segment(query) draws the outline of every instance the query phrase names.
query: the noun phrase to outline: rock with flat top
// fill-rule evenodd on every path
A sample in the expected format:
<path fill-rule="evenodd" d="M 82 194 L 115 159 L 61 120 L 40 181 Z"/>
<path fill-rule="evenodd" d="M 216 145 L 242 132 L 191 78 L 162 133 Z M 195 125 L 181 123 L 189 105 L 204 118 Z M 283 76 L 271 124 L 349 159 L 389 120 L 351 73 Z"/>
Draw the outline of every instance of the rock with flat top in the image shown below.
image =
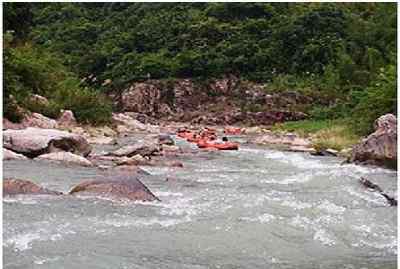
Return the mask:
<path fill-rule="evenodd" d="M 33 158 L 43 154 L 60 151 L 67 151 L 79 155 L 86 156 L 90 153 L 92 148 L 83 136 L 59 130 L 50 129 L 29 128 L 18 130 L 11 130 L 11 129 L 3 131 L 3 138 L 4 148 L 5 148 L 24 155 L 30 158 Z"/>
<path fill-rule="evenodd" d="M 47 160 L 60 162 L 68 164 L 74 164 L 89 167 L 94 165 L 90 162 L 90 161 L 83 157 L 69 152 L 54 152 L 52 153 L 44 154 L 37 157 L 36 159 L 43 160 Z"/>

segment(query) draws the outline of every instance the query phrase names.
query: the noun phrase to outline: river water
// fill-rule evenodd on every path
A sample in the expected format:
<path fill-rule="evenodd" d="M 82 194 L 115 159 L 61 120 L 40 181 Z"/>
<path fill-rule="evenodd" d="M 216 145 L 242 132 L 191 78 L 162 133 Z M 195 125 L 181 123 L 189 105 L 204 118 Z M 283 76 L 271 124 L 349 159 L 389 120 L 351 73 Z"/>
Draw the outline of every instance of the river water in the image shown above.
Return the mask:
<path fill-rule="evenodd" d="M 141 176 L 142 181 L 160 198 L 162 202 L 116 202 L 105 199 L 82 197 L 69 197 L 31 196 L 7 197 L 3 200 L 3 252 L 4 268 L 86 268 L 133 268 L 193 268 L 197 269 L 208 268 L 368 268 L 397 268 L 397 207 L 388 207 L 383 197 L 362 187 L 358 182 L 359 176 L 364 176 L 381 186 L 386 192 L 397 197 L 397 175 L 395 171 L 379 168 L 340 164 L 341 158 L 317 157 L 302 153 L 283 152 L 253 145 L 243 145 L 239 151 L 200 153 L 193 157 L 180 157 L 185 168 L 170 168 L 142 167 L 150 174 Z M 4 175 L 30 179 L 43 186 L 65 192 L 82 180 L 96 177 L 101 171 L 91 168 L 83 168 L 36 161 L 8 161 L 3 163 Z"/>

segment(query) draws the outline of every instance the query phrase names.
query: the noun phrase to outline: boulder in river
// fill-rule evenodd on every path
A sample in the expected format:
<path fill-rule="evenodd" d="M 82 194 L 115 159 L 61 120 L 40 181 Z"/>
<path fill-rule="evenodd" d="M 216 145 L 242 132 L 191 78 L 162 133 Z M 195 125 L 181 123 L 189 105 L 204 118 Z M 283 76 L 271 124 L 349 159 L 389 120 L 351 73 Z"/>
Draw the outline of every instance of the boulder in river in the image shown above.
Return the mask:
<path fill-rule="evenodd" d="M 123 199 L 145 201 L 152 201 L 159 200 L 137 177 L 124 173 L 125 174 L 120 174 L 113 177 L 109 176 L 103 179 L 85 181 L 73 187 L 69 194 L 83 193 L 87 193 L 97 195 L 104 197 L 108 197 L 116 199 Z"/>
<path fill-rule="evenodd" d="M 63 131 L 51 129 L 29 128 L 18 130 L 7 130 L 3 131 L 3 139 L 4 147 L 15 152 L 20 153 L 28 157 L 33 158 L 43 154 L 59 151 L 66 151 L 81 155 L 86 156 L 90 153 L 92 148 L 84 137 L 79 135 Z"/>
<path fill-rule="evenodd" d="M 24 155 L 16 153 L 10 150 L 3 148 L 3 160 L 23 160 L 28 158 L 24 156 Z"/>
<path fill-rule="evenodd" d="M 89 167 L 94 165 L 90 162 L 90 161 L 83 157 L 69 152 L 54 152 L 50 153 L 41 155 L 34 159 L 48 160 L 55 161 L 56 161 L 69 164 L 75 164 Z"/>
<path fill-rule="evenodd" d="M 153 155 L 159 151 L 159 147 L 155 145 L 147 142 L 137 142 L 136 144 L 124 146 L 117 150 L 110 153 L 108 155 L 121 157 L 124 156 L 131 157 L 135 155 L 140 155 L 144 157 Z"/>
<path fill-rule="evenodd" d="M 28 180 L 19 179 L 11 178 L 5 178 L 3 181 L 3 194 L 4 196 L 8 195 L 29 194 L 38 194 L 55 195 L 59 195 L 63 194 L 61 192 L 49 190 L 38 185 Z"/>
<path fill-rule="evenodd" d="M 349 161 L 350 162 L 379 165 L 385 166 L 391 168 L 397 168 L 397 118 L 392 114 L 386 114 L 377 119 L 374 124 L 375 132 L 371 134 L 354 147 L 353 148 Z"/>

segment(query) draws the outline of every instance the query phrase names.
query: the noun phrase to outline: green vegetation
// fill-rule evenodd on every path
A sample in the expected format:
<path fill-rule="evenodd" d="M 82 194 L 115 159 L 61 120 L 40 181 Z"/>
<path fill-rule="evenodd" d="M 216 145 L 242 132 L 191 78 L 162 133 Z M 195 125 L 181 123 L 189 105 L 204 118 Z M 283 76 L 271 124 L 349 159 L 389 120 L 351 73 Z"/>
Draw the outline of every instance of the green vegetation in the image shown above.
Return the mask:
<path fill-rule="evenodd" d="M 341 150 L 349 147 L 353 145 L 359 141 L 360 137 L 359 135 L 355 134 L 354 129 L 351 128 L 349 123 L 344 120 L 305 120 L 303 121 L 292 122 L 288 122 L 281 124 L 276 124 L 273 128 L 274 131 L 283 132 L 281 131 L 290 132 L 295 132 L 301 136 L 306 137 L 310 137 L 312 141 L 314 148 L 319 149 L 327 149 L 329 148 L 337 150 Z"/>
<path fill-rule="evenodd" d="M 49 115 L 55 115 L 59 108 L 71 108 L 81 122 L 105 123 L 111 112 L 111 106 L 101 94 L 117 93 L 130 83 L 149 79 L 166 79 L 191 78 L 201 82 L 231 73 L 243 79 L 265 84 L 266 91 L 298 91 L 314 98 L 315 104 L 306 110 L 316 125 L 325 120 L 347 119 L 351 132 L 364 135 L 371 131 L 373 121 L 382 113 L 396 113 L 396 56 L 397 12 L 396 3 L 56 3 L 4 3 L 4 34 L 13 38 L 5 41 L 4 51 L 5 83 L 5 114 L 15 116 L 15 105 L 7 98 L 11 94 L 20 105 L 29 93 L 39 93 L 49 98 L 52 102 L 51 108 L 36 108 Z M 249 105 L 242 108 L 257 111 L 261 108 Z"/>

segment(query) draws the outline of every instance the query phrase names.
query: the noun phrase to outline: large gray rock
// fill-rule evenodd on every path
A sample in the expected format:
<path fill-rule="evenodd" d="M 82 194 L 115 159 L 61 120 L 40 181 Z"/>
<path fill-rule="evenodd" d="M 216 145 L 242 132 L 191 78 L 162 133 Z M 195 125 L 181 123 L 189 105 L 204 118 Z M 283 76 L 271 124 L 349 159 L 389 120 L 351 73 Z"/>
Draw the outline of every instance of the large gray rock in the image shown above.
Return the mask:
<path fill-rule="evenodd" d="M 28 129 L 14 130 L 7 130 L 3 131 L 3 143 L 5 148 L 24 155 L 28 157 L 33 158 L 43 154 L 59 151 L 65 151 L 72 152 L 79 155 L 86 156 L 90 153 L 92 148 L 84 137 L 79 135 L 63 131 L 51 129 L 27 128 Z"/>
<path fill-rule="evenodd" d="M 108 154 L 109 155 L 121 157 L 124 156 L 131 157 L 137 155 L 145 156 L 149 156 L 153 155 L 158 152 L 159 152 L 159 147 L 155 144 L 154 144 L 147 142 L 137 142 L 136 144 L 130 145 L 125 146 L 115 151 Z"/>
<path fill-rule="evenodd" d="M 61 192 L 49 190 L 39 186 L 32 182 L 28 180 L 9 178 L 7 178 L 3 180 L 3 194 L 4 196 L 8 195 L 29 194 L 38 194 L 57 195 L 61 195 L 62 193 Z"/>
<path fill-rule="evenodd" d="M 94 165 L 90 162 L 90 161 L 83 157 L 69 152 L 54 152 L 50 153 L 41 155 L 34 159 L 45 160 L 47 160 L 60 162 L 68 164 L 73 164 L 90 167 Z"/>
<path fill-rule="evenodd" d="M 23 160 L 28 158 L 24 156 L 24 155 L 16 153 L 10 150 L 3 148 L 3 160 Z"/>
<path fill-rule="evenodd" d="M 397 118 L 392 114 L 386 114 L 377 119 L 374 124 L 375 132 L 371 134 L 354 147 L 348 161 L 358 163 L 380 165 L 392 168 L 397 168 Z"/>
<path fill-rule="evenodd" d="M 83 193 L 90 194 L 98 196 L 107 197 L 119 200 L 120 199 L 136 200 L 145 201 L 149 201 L 160 200 L 135 176 L 131 176 L 127 172 L 121 173 L 117 175 L 105 177 L 104 179 L 92 180 L 86 181 L 79 184 L 72 188 L 73 189 L 69 192 L 70 194 Z"/>
<path fill-rule="evenodd" d="M 37 113 L 30 113 L 25 116 L 21 123 L 23 126 L 28 127 L 34 127 L 47 129 L 51 129 L 59 127 L 58 126 L 58 122 L 53 119 L 51 119 L 41 114 Z"/>

